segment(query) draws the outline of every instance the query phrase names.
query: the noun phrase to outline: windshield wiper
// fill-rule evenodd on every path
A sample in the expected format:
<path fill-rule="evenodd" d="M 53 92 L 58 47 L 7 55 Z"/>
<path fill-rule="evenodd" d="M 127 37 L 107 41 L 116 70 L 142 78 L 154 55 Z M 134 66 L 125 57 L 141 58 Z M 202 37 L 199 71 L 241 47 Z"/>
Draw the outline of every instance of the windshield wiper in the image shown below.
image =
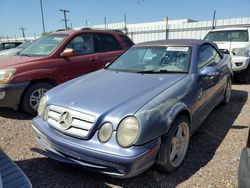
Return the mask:
<path fill-rule="evenodd" d="M 147 74 L 154 73 L 169 73 L 169 71 L 165 70 L 147 70 L 143 71 L 139 71 L 135 73 L 142 73 L 140 74 L 147 73 L 145 74 L 149 73 Z"/>
<path fill-rule="evenodd" d="M 32 55 L 28 54 L 19 54 L 21 53 L 17 54 L 21 56 L 34 57 Z"/>

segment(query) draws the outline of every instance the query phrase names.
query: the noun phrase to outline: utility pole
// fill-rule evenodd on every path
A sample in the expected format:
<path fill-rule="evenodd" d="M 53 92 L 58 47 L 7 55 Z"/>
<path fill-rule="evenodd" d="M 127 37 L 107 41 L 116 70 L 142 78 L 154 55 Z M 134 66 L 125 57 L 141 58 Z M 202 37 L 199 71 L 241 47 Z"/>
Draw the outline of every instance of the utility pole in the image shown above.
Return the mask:
<path fill-rule="evenodd" d="M 45 28 L 44 18 L 43 9 L 43 5 L 42 0 L 40 0 L 40 4 L 41 12 L 42 20 L 43 34 L 45 34 L 46 33 Z"/>
<path fill-rule="evenodd" d="M 128 16 L 124 15 L 124 31 L 126 35 L 128 34 L 127 23 L 127 17 Z"/>
<path fill-rule="evenodd" d="M 67 18 L 66 12 L 67 13 L 71 12 L 69 10 L 61 9 L 59 11 L 63 12 L 64 16 L 64 19 L 61 20 L 65 22 L 65 28 L 68 29 L 67 22 L 68 21 L 70 20 L 68 19 Z"/>
<path fill-rule="evenodd" d="M 107 19 L 105 15 L 104 19 L 105 31 L 107 28 Z"/>
<path fill-rule="evenodd" d="M 215 21 L 216 11 L 214 9 L 213 15 L 212 28 L 213 29 L 215 29 L 215 24 L 216 26 Z"/>
<path fill-rule="evenodd" d="M 25 40 L 25 35 L 24 30 L 26 30 L 26 28 L 22 27 L 18 29 L 22 31 L 22 35 Z"/>

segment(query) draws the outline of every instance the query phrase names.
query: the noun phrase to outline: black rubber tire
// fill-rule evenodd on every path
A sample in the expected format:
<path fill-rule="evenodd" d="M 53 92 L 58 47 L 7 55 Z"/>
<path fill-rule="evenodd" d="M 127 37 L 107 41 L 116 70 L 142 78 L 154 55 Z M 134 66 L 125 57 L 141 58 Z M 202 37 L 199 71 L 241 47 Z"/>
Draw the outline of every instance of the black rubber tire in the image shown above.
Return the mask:
<path fill-rule="evenodd" d="M 185 158 L 185 156 L 179 166 L 175 167 L 171 164 L 169 154 L 171 147 L 171 142 L 174 135 L 177 130 L 179 124 L 183 123 L 181 122 L 186 122 L 188 125 L 189 129 L 190 129 L 189 124 L 190 124 L 188 119 L 187 116 L 180 116 L 176 118 L 171 127 L 168 133 L 165 135 L 163 137 L 161 145 L 160 152 L 164 152 L 160 155 L 163 156 L 164 156 L 164 163 L 156 165 L 159 171 L 163 172 L 164 173 L 171 173 L 175 171 L 180 167 L 183 162 Z M 189 131 L 189 137 L 190 135 L 190 130 Z M 190 137 L 189 138 L 190 140 Z"/>
<path fill-rule="evenodd" d="M 232 87 L 232 80 L 231 78 L 228 78 L 226 89 L 224 94 L 224 98 L 222 102 L 222 105 L 226 105 L 230 102 L 231 94 L 230 95 L 229 101 L 228 99 L 227 101 L 226 95 L 228 84 L 230 84 L 231 84 Z M 231 83 L 229 83 L 229 82 L 230 82 Z"/>
<path fill-rule="evenodd" d="M 33 84 L 26 89 L 24 93 L 22 98 L 21 105 L 22 110 L 29 114 L 33 116 L 36 116 L 37 114 L 37 110 L 33 109 L 31 105 L 30 104 L 30 98 L 33 92 L 39 89 L 44 89 L 48 90 L 52 88 L 53 86 L 52 84 L 44 82 L 41 82 Z"/>

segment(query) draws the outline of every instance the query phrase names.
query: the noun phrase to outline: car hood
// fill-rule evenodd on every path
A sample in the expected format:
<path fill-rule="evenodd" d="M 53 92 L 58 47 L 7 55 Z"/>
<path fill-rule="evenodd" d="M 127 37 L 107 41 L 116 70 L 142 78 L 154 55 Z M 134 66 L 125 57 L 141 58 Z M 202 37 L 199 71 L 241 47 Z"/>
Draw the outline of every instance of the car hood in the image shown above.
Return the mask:
<path fill-rule="evenodd" d="M 113 116 L 122 118 L 125 115 L 132 115 L 151 99 L 186 76 L 188 74 L 142 74 L 136 73 L 116 72 L 103 69 L 78 78 L 61 85 L 47 92 L 48 103 L 84 112 L 93 115 L 97 118 L 103 115 L 108 114 Z"/>
<path fill-rule="evenodd" d="M 44 59 L 44 57 L 40 58 L 42 57 L 35 57 L 19 56 L 12 56 L 10 57 L 1 57 L 0 60 L 0 68 L 12 67 L 16 65 L 22 64 L 23 63 L 27 63 L 35 61 L 42 59 Z"/>

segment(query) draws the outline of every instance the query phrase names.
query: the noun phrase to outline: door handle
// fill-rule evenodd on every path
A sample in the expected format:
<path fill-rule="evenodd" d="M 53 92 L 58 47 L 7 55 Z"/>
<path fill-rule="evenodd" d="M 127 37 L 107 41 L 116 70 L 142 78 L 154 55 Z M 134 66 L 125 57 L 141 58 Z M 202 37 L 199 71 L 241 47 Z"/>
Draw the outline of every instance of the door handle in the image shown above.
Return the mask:
<path fill-rule="evenodd" d="M 90 57 L 89 59 L 90 61 L 94 61 L 99 59 L 99 57 Z"/>

